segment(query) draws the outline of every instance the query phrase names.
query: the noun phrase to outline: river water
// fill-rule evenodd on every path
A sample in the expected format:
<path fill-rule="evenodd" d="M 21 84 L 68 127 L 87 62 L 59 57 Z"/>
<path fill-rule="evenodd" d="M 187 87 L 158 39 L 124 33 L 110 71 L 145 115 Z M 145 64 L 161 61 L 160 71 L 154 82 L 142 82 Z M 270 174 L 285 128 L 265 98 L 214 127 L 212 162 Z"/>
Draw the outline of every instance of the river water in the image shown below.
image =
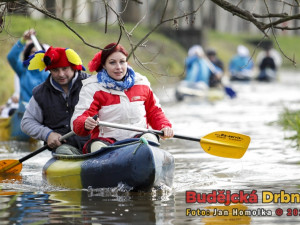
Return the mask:
<path fill-rule="evenodd" d="M 195 137 L 202 137 L 211 132 L 222 130 L 245 134 L 251 136 L 251 142 L 245 155 L 240 159 L 233 159 L 217 157 L 204 152 L 198 142 L 175 139 L 163 141 L 161 147 L 173 154 L 176 162 L 174 184 L 172 188 L 165 188 L 148 193 L 131 193 L 125 192 L 120 188 L 110 189 L 68 190 L 49 186 L 42 181 L 41 169 L 45 163 L 51 156 L 50 152 L 44 152 L 24 162 L 20 176 L 2 178 L 0 182 L 0 224 L 207 224 L 300 224 L 300 200 L 293 202 L 289 199 L 293 193 L 297 197 L 300 193 L 300 151 L 294 147 L 295 143 L 285 138 L 295 134 L 291 131 L 285 131 L 274 122 L 278 119 L 279 115 L 285 108 L 300 109 L 300 76 L 296 72 L 281 72 L 280 80 L 275 83 L 232 83 L 232 87 L 237 93 L 237 98 L 231 99 L 226 97 L 221 101 L 211 102 L 195 98 L 189 98 L 177 103 L 174 97 L 174 88 L 165 87 L 155 91 L 161 100 L 165 112 L 174 125 L 175 133 Z M 206 202 L 186 202 L 191 193 L 211 195 L 224 193 L 230 196 L 229 192 L 233 195 L 243 193 L 256 198 L 250 202 L 246 200 L 239 204 L 212 203 Z M 0 143 L 0 159 L 18 159 L 28 154 L 33 147 L 29 145 L 22 146 L 18 143 Z"/>

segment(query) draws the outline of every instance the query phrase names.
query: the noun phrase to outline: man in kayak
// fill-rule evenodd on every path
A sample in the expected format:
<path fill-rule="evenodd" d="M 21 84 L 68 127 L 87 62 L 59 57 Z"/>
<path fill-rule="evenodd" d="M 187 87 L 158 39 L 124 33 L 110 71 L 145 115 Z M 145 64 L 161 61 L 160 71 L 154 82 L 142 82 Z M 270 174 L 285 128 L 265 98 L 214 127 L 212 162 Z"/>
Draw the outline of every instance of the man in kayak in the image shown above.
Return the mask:
<path fill-rule="evenodd" d="M 282 63 L 282 59 L 280 55 L 277 50 L 275 50 L 272 46 L 272 42 L 264 47 L 264 51 L 259 52 L 257 56 L 256 62 L 258 66 L 259 70 L 259 75 L 255 78 L 259 81 L 264 81 L 268 82 L 273 81 L 277 79 L 278 71 Z"/>
<path fill-rule="evenodd" d="M 111 43 L 105 47 L 103 51 L 98 52 L 89 64 L 89 68 L 90 72 L 97 71 L 97 75 L 86 79 L 80 92 L 79 101 L 75 108 L 71 123 L 73 130 L 77 135 L 84 136 L 91 134 L 91 139 L 86 145 L 83 150 L 84 153 L 92 152 L 97 150 L 102 146 L 114 143 L 116 141 L 134 137 L 143 137 L 154 142 L 158 142 L 156 135 L 148 133 L 144 134 L 136 131 L 126 131 L 118 129 L 105 127 L 98 127 L 96 122 L 92 117 L 97 114 L 100 120 L 106 122 L 112 122 L 120 124 L 126 124 L 144 128 L 150 126 L 154 129 L 158 130 L 162 130 L 164 134 L 162 138 L 169 138 L 173 136 L 173 132 L 171 123 L 166 117 L 160 105 L 158 100 L 150 88 L 150 84 L 147 78 L 136 72 L 127 63 L 127 58 L 128 54 L 124 47 L 116 43 Z"/>
<path fill-rule="evenodd" d="M 211 48 L 207 50 L 206 53 L 208 60 L 212 63 L 215 68 L 212 70 L 211 68 L 210 71 L 211 73 L 209 79 L 209 87 L 218 87 L 220 86 L 222 77 L 224 73 L 224 64 L 219 58 L 217 55 L 217 51 Z"/>
<path fill-rule="evenodd" d="M 79 93 L 82 86 L 82 80 L 86 79 L 89 75 L 81 71 L 85 69 L 80 58 L 74 50 L 70 49 L 50 47 L 47 51 L 40 51 L 35 53 L 29 60 L 23 63 L 29 65 L 28 70 L 36 69 L 50 71 L 50 75 L 45 82 L 33 89 L 33 95 L 29 102 L 22 120 L 21 123 L 21 127 L 23 131 L 35 139 L 42 140 L 47 143 L 50 148 L 65 154 L 78 153 L 78 149 L 82 148 L 84 143 L 88 140 L 88 137 L 83 137 L 73 136 L 67 139 L 66 140 L 63 145 L 59 139 L 63 135 L 68 133 L 71 131 L 70 124 L 70 120 L 79 97 Z"/>

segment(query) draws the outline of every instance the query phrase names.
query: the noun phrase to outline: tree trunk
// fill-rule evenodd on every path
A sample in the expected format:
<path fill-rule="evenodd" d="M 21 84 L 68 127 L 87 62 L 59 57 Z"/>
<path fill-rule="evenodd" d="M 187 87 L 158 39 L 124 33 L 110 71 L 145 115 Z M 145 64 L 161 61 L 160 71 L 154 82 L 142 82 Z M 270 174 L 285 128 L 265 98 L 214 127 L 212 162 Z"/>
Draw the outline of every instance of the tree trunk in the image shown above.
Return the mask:
<path fill-rule="evenodd" d="M 138 22 L 141 18 L 141 12 L 140 14 L 141 8 L 140 4 L 134 1 L 130 0 L 127 1 L 122 1 L 122 5 L 121 6 L 122 12 L 124 8 L 127 7 L 124 14 L 123 12 L 121 15 L 121 19 L 122 18 L 124 22 L 134 23 Z"/>

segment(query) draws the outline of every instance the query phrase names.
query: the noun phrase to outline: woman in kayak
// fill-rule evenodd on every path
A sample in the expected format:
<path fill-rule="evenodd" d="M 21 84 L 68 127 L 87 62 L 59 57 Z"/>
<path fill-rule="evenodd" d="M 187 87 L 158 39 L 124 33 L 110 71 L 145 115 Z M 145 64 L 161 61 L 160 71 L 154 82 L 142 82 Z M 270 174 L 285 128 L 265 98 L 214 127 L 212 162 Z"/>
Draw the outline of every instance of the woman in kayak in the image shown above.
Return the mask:
<path fill-rule="evenodd" d="M 97 75 L 89 78 L 83 81 L 83 86 L 80 92 L 79 101 L 75 108 L 71 121 L 71 125 L 74 132 L 80 136 L 86 136 L 91 134 L 91 140 L 87 142 L 82 152 L 87 153 L 95 151 L 102 147 L 124 139 L 142 136 L 149 140 L 158 142 L 158 138 L 154 134 L 123 130 L 106 127 L 98 127 L 96 121 L 91 117 L 98 115 L 101 121 L 118 123 L 119 124 L 126 124 L 144 128 L 148 128 L 149 124 L 154 129 L 163 131 L 165 135 L 161 138 L 169 138 L 173 136 L 173 132 L 171 123 L 166 117 L 160 105 L 158 100 L 152 91 L 150 84 L 147 78 L 136 72 L 128 65 L 127 60 L 128 53 L 121 44 L 111 43 L 104 48 L 104 50 L 97 53 L 88 65 L 90 72 L 97 71 Z"/>

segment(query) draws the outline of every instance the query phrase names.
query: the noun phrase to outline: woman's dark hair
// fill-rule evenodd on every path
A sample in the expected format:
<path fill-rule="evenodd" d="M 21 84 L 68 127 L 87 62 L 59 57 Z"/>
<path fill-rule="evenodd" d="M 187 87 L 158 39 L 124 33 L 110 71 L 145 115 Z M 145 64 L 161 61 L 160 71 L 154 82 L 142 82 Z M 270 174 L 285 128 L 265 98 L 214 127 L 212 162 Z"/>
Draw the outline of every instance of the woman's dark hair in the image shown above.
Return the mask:
<path fill-rule="evenodd" d="M 104 64 L 105 64 L 106 60 L 111 54 L 115 52 L 119 52 L 123 53 L 127 58 L 128 54 L 128 53 L 122 45 L 115 43 L 111 43 L 106 46 L 105 46 L 103 51 L 102 52 L 101 59 L 101 63 L 98 68 L 97 71 L 98 72 L 102 69 Z"/>
<path fill-rule="evenodd" d="M 26 61 L 29 57 L 32 49 L 35 47 L 33 43 L 31 43 L 27 45 L 24 50 L 23 55 L 23 61 Z M 42 50 L 46 50 L 45 49 L 42 44 L 40 44 L 42 48 Z"/>
<path fill-rule="evenodd" d="M 105 46 L 103 50 L 98 52 L 94 57 L 88 64 L 89 69 L 91 72 L 96 71 L 98 72 L 103 69 L 103 65 L 104 65 L 107 59 L 111 54 L 115 52 L 119 52 L 123 53 L 127 58 L 128 54 L 128 53 L 122 45 L 115 43 L 111 43 L 106 46 Z"/>

